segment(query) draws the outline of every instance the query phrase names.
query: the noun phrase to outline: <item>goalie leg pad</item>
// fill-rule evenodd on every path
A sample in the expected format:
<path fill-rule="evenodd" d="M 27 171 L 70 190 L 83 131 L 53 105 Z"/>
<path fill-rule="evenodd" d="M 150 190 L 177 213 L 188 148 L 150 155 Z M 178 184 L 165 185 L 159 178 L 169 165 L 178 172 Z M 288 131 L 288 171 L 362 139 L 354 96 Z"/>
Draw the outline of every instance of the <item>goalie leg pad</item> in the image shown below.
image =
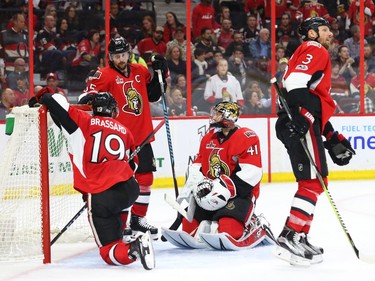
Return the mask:
<path fill-rule="evenodd" d="M 241 222 L 233 218 L 229 217 L 224 217 L 219 219 L 218 224 L 219 225 L 218 230 L 219 233 L 227 233 L 233 237 L 234 239 L 238 239 L 242 236 L 244 229 L 244 224 Z"/>
<path fill-rule="evenodd" d="M 198 220 L 194 219 L 190 222 L 185 218 L 183 218 L 182 223 L 182 230 L 187 233 L 188 233 L 193 236 L 194 236 L 198 228 L 199 224 Z"/>

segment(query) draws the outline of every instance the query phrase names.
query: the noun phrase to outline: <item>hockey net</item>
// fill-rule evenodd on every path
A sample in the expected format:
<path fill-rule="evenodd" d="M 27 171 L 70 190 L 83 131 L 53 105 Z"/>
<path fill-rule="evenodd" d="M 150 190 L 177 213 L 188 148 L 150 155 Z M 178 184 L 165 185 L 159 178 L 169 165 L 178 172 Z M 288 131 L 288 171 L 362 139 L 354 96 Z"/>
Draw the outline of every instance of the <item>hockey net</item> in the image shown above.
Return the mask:
<path fill-rule="evenodd" d="M 67 150 L 68 144 L 60 129 L 55 125 L 44 107 L 36 108 L 23 107 L 14 107 L 13 112 L 15 116 L 14 130 L 7 142 L 3 157 L 0 161 L 0 261 L 16 261 L 36 259 L 42 260 L 46 263 L 50 262 L 51 256 L 50 242 L 82 207 L 84 203 L 80 194 L 73 189 L 73 181 L 72 167 Z M 70 243 L 86 240 L 92 235 L 90 229 L 85 211 L 67 230 L 57 241 L 57 243 L 66 242 Z"/>

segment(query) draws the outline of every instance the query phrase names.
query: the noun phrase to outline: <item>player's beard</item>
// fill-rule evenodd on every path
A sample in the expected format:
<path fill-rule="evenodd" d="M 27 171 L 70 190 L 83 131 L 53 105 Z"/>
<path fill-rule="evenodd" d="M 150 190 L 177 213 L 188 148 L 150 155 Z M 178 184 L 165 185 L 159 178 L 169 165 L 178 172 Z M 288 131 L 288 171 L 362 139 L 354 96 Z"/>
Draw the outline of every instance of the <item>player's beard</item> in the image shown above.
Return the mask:
<path fill-rule="evenodd" d="M 122 72 L 124 72 L 126 70 L 127 64 L 126 62 L 122 62 L 118 64 L 117 63 L 116 68 Z"/>

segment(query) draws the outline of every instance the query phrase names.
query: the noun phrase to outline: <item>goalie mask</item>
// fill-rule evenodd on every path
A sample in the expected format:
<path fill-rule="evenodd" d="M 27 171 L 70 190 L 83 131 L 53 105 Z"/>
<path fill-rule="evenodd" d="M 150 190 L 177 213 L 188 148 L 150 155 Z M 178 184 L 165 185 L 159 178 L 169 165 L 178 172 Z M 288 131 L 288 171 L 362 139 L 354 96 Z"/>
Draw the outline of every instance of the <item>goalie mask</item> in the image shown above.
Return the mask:
<path fill-rule="evenodd" d="M 310 17 L 303 21 L 299 27 L 298 32 L 302 38 L 303 41 L 311 40 L 308 38 L 308 34 L 309 30 L 313 29 L 318 35 L 318 39 L 319 37 L 319 26 L 330 26 L 328 21 L 325 19 L 321 17 Z M 316 39 L 313 40 L 317 40 L 317 37 Z"/>
<path fill-rule="evenodd" d="M 117 102 L 111 94 L 112 93 L 106 92 L 100 92 L 96 94 L 95 94 L 92 101 L 93 115 L 96 116 L 105 116 L 109 117 L 116 118 L 118 114 L 118 109 Z"/>
<path fill-rule="evenodd" d="M 194 187 L 193 191 L 193 195 L 195 200 L 200 207 L 206 210 L 210 211 L 214 211 L 223 208 L 227 203 L 231 195 L 229 190 L 221 184 L 220 179 L 218 178 L 214 180 L 209 179 L 205 178 Z"/>
<path fill-rule="evenodd" d="M 226 128 L 235 126 L 235 121 L 236 123 L 238 119 L 240 114 L 240 107 L 237 103 L 233 102 L 221 102 L 216 105 L 216 106 L 212 108 L 210 116 L 210 127 L 222 128 Z"/>

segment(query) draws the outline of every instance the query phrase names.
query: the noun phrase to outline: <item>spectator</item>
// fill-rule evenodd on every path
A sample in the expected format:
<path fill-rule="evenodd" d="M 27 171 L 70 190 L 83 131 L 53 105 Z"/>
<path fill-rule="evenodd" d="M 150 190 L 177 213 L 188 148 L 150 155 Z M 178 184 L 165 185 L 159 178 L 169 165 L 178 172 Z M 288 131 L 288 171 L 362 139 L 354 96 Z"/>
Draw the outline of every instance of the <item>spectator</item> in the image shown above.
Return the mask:
<path fill-rule="evenodd" d="M 58 22 L 56 32 L 56 46 L 59 50 L 63 51 L 66 55 L 66 63 L 67 65 L 71 64 L 71 63 L 75 56 L 77 49 L 77 42 L 71 31 L 69 31 L 69 25 L 67 19 L 63 18 Z"/>
<path fill-rule="evenodd" d="M 341 45 L 342 45 L 346 38 L 347 40 L 348 36 L 348 33 L 342 28 L 340 28 L 339 21 L 333 21 L 330 25 L 330 29 L 333 35 L 334 39 L 338 40 L 340 46 Z"/>
<path fill-rule="evenodd" d="M 222 23 L 222 27 L 219 34 L 218 39 L 218 46 L 223 48 L 225 52 L 225 50 L 228 46 L 233 40 L 233 36 L 232 21 L 229 19 L 223 19 Z"/>
<path fill-rule="evenodd" d="M 346 80 L 349 85 L 351 80 L 356 74 L 356 73 L 352 66 L 355 61 L 354 60 L 350 55 L 348 47 L 344 45 L 342 45 L 338 47 L 338 51 L 336 60 L 339 64 L 340 68 L 339 74 L 343 76 Z"/>
<path fill-rule="evenodd" d="M 213 58 L 213 54 L 215 50 L 220 49 L 223 53 L 225 50 L 217 45 L 213 38 L 212 31 L 209 27 L 203 27 L 201 31 L 201 35 L 199 41 L 195 44 L 195 48 L 198 49 L 204 50 L 206 55 L 205 60 L 209 63 Z M 201 0 L 204 1 L 206 0 Z"/>
<path fill-rule="evenodd" d="M 29 21 L 28 17 L 29 13 L 28 2 L 26 1 L 22 1 L 22 2 L 20 5 L 20 13 L 24 16 L 25 22 L 25 26 L 24 31 L 27 32 L 28 32 L 29 28 L 28 23 L 29 25 Z M 33 12 L 33 31 L 38 30 L 38 18 Z M 13 16 L 12 18 L 7 25 L 6 29 L 10 29 L 14 27 Z"/>
<path fill-rule="evenodd" d="M 291 19 L 290 13 L 286 12 L 282 15 L 280 24 L 277 26 L 276 31 L 276 41 L 279 43 L 288 42 L 290 38 L 294 38 L 298 37 L 297 28 L 293 23 Z"/>
<path fill-rule="evenodd" d="M 1 90 L 0 95 L 0 120 L 5 120 L 5 116 L 9 113 L 11 109 L 14 105 L 16 100 L 13 90 L 9 88 L 5 88 Z"/>
<path fill-rule="evenodd" d="M 58 41 L 57 39 L 57 35 L 55 31 L 56 25 L 56 19 L 51 15 L 47 15 L 44 20 L 44 27 L 39 32 L 35 39 L 36 43 L 35 44 L 37 49 L 36 52 L 42 67 L 44 67 L 46 72 L 55 72 L 59 71 L 63 77 L 64 62 L 63 64 L 64 55 L 64 51 L 59 50 L 57 45 Z"/>
<path fill-rule="evenodd" d="M 67 20 L 69 29 L 69 31 L 73 33 L 77 33 L 78 31 L 82 30 L 82 27 L 77 14 L 76 8 L 73 6 L 67 6 L 64 11 L 63 18 Z"/>
<path fill-rule="evenodd" d="M 248 60 L 249 56 L 249 53 L 247 45 L 244 41 L 243 38 L 243 34 L 239 31 L 235 31 L 237 30 L 233 31 L 232 40 L 225 50 L 224 56 L 225 58 L 229 58 L 237 47 L 241 47 L 243 51 L 245 59 Z"/>
<path fill-rule="evenodd" d="M 369 44 L 365 44 L 364 47 L 364 58 L 367 62 L 368 70 L 368 72 L 375 72 L 375 57 L 373 53 L 373 51 L 370 45 Z M 355 57 L 355 65 L 358 66 L 360 62 L 360 57 L 358 56 L 359 57 Z"/>
<path fill-rule="evenodd" d="M 186 77 L 184 75 L 180 74 L 176 76 L 174 81 L 171 82 L 173 82 L 172 86 L 177 89 L 179 89 L 182 94 L 183 98 L 187 99 L 187 92 L 186 81 Z"/>
<path fill-rule="evenodd" d="M 169 106 L 169 115 L 174 116 L 186 116 L 187 108 L 186 100 L 183 96 L 180 90 L 176 88 L 173 88 L 171 91 L 171 95 L 170 93 L 172 103 Z"/>
<path fill-rule="evenodd" d="M 249 68 L 249 66 L 245 60 L 243 50 L 241 46 L 237 46 L 233 52 L 232 56 L 229 57 L 228 62 L 228 70 L 232 75 L 236 77 L 236 79 L 240 82 L 242 91 L 246 86 L 247 72 Z"/>
<path fill-rule="evenodd" d="M 202 29 L 207 28 L 212 32 L 213 32 L 217 29 L 221 28 L 221 27 L 215 20 L 215 12 L 214 8 L 211 3 L 211 0 L 201 0 L 201 2 L 193 8 L 192 15 L 192 41 L 196 41 L 198 38 L 202 33 Z"/>
<path fill-rule="evenodd" d="M 254 91 L 249 91 L 251 90 L 247 89 L 244 94 L 244 106 L 242 110 L 242 114 L 263 114 L 264 112 L 263 106 L 261 102 L 260 103 L 260 98 L 258 93 Z"/>
<path fill-rule="evenodd" d="M 115 2 L 111 1 L 110 6 L 110 30 L 119 29 L 121 24 L 120 23 L 118 18 L 119 16 L 119 6 L 117 2 Z"/>
<path fill-rule="evenodd" d="M 46 79 L 47 86 L 53 89 L 54 91 L 54 93 L 58 93 L 61 94 L 66 97 L 66 93 L 65 92 L 62 88 L 58 87 L 59 83 L 59 79 L 57 74 L 52 72 L 47 74 Z"/>
<path fill-rule="evenodd" d="M 251 40 L 248 46 L 249 48 L 250 55 L 254 62 L 255 64 L 259 58 L 264 56 L 269 58 L 270 60 L 271 56 L 271 50 L 270 33 L 268 29 L 264 28 L 260 30 L 258 38 Z"/>
<path fill-rule="evenodd" d="M 185 28 L 180 26 L 178 27 L 177 27 L 174 33 L 174 39 L 171 41 L 167 42 L 167 49 L 171 48 L 173 46 L 178 46 L 180 47 L 182 59 L 186 61 L 187 59 L 187 54 L 186 56 L 187 50 L 187 41 L 185 38 Z M 193 43 L 191 41 L 190 43 L 192 58 L 194 58 L 194 53 L 195 47 Z"/>
<path fill-rule="evenodd" d="M 247 16 L 246 25 L 246 26 L 240 29 L 241 34 L 242 32 L 243 37 L 243 41 L 248 44 L 253 38 L 257 38 L 260 30 L 258 26 L 257 18 L 255 15 L 251 14 Z"/>
<path fill-rule="evenodd" d="M 340 104 L 340 99 L 349 97 L 349 87 L 344 77 L 339 73 L 340 71 L 340 67 L 338 62 L 336 61 L 332 61 L 331 85 L 331 95 L 334 100 L 339 104 Z"/>
<path fill-rule="evenodd" d="M 226 59 L 221 59 L 217 66 L 217 73 L 208 79 L 205 89 L 204 94 L 204 99 L 212 106 L 217 103 L 222 101 L 226 101 L 235 102 L 242 106 L 244 105 L 243 94 L 242 96 L 241 86 L 238 80 L 232 75 L 228 71 L 228 63 Z"/>
<path fill-rule="evenodd" d="M 253 15 L 255 16 L 255 18 L 259 17 L 260 19 L 264 19 L 265 7 L 265 1 L 259 0 L 245 0 L 244 8 L 246 13 L 248 16 Z"/>
<path fill-rule="evenodd" d="M 186 61 L 183 60 L 181 52 L 180 47 L 176 46 L 173 46 L 167 50 L 166 59 L 167 59 L 168 67 L 170 72 L 170 76 L 173 82 L 177 75 L 182 74 L 186 76 Z"/>
<path fill-rule="evenodd" d="M 14 94 L 16 98 L 14 105 L 17 106 L 22 106 L 28 104 L 28 100 L 30 99 L 30 94 L 28 82 L 25 76 L 19 75 L 16 79 L 17 86 L 14 90 Z"/>
<path fill-rule="evenodd" d="M 148 37 L 152 38 L 153 36 L 154 31 L 156 27 L 155 21 L 154 21 L 152 17 L 147 15 L 148 16 L 144 16 L 142 22 L 142 34 L 143 34 L 142 38 L 148 38 Z"/>
<path fill-rule="evenodd" d="M 367 61 L 364 61 L 364 91 L 365 95 L 370 91 L 374 90 L 375 88 L 375 73 L 370 73 L 368 70 L 368 66 Z M 352 97 L 353 96 L 359 96 L 360 89 L 361 85 L 360 80 L 360 74 L 356 74 L 351 80 L 350 89 Z"/>
<path fill-rule="evenodd" d="M 261 96 L 260 94 L 261 101 L 265 110 L 269 110 L 268 111 L 267 113 L 271 113 L 271 97 L 269 93 L 270 82 L 271 76 L 269 70 L 269 59 L 265 56 L 261 56 L 263 57 L 260 57 L 255 65 L 252 69 L 248 71 L 249 80 L 254 80 L 258 81 L 258 84 L 263 94 Z"/>
<path fill-rule="evenodd" d="M 78 45 L 75 57 L 72 62 L 72 74 L 75 80 L 79 80 L 84 81 L 91 69 L 95 69 L 99 66 L 100 62 L 99 53 L 100 55 L 100 45 L 99 40 L 100 38 L 99 31 L 95 30 L 90 30 L 88 34 L 87 39 L 83 39 Z"/>
<path fill-rule="evenodd" d="M 23 76 L 24 77 L 28 80 L 29 73 L 26 70 L 26 63 L 24 59 L 22 58 L 17 58 L 14 62 L 14 71 L 8 73 L 6 77 L 6 82 L 8 87 L 12 89 L 15 89 L 17 86 L 17 79 L 19 76 Z"/>
<path fill-rule="evenodd" d="M 151 55 L 155 54 L 156 53 L 165 56 L 167 47 L 166 48 L 166 44 L 163 40 L 164 30 L 164 28 L 160 26 L 157 26 L 151 38 L 149 37 L 145 38 L 138 42 L 138 43 L 134 49 L 133 52 L 140 55 L 149 65 L 151 64 L 150 59 Z"/>
<path fill-rule="evenodd" d="M 374 14 L 375 10 L 375 5 L 372 0 L 364 0 L 364 19 L 361 20 L 363 20 L 365 24 L 364 29 L 364 37 L 371 36 L 374 34 L 373 29 L 373 24 L 372 15 Z M 349 7 L 346 25 L 345 29 L 349 29 L 350 26 L 355 25 L 360 25 L 360 20 L 359 18 L 360 10 L 359 0 L 353 0 L 350 5 Z"/>
<path fill-rule="evenodd" d="M 177 29 L 178 27 L 184 34 L 186 33 L 186 29 L 184 25 L 178 19 L 175 13 L 171 11 L 169 11 L 165 14 L 166 18 L 166 21 L 164 25 L 164 31 L 163 40 L 166 44 L 167 43 L 170 41 L 174 40 Z"/>
<path fill-rule="evenodd" d="M 322 17 L 328 21 L 328 22 L 332 22 L 337 20 L 335 18 L 331 17 L 324 5 L 320 3 L 318 3 L 318 0 L 311 0 L 308 2 L 304 2 L 300 7 L 297 12 L 297 18 L 301 21 L 311 17 Z"/>
<path fill-rule="evenodd" d="M 282 79 L 282 78 L 284 74 L 286 68 L 288 64 L 288 59 L 286 58 L 280 58 L 278 62 L 278 68 L 276 73 L 276 77 L 277 81 L 281 87 Z"/>
<path fill-rule="evenodd" d="M 288 11 L 288 5 L 287 1 L 275 1 L 276 15 L 276 21 L 279 22 L 283 14 Z M 265 25 L 262 26 L 265 26 L 263 27 L 270 28 L 271 18 L 271 2 L 274 0 L 266 0 L 265 3 Z"/>
<path fill-rule="evenodd" d="M 206 54 L 205 50 L 198 48 L 196 48 L 194 54 L 195 59 L 194 60 L 192 66 L 192 76 L 193 84 L 198 84 L 205 83 L 205 82 L 211 75 L 207 73 L 208 68 L 208 64 L 205 58 L 206 58 Z"/>
<path fill-rule="evenodd" d="M 216 13 L 215 20 L 219 25 L 222 25 L 224 19 L 232 21 L 231 20 L 231 15 L 229 7 L 225 6 L 221 6 L 220 8 L 220 12 L 218 13 Z"/>
<path fill-rule="evenodd" d="M 343 45 L 347 46 L 348 47 L 350 56 L 353 58 L 359 57 L 360 53 L 360 27 L 357 25 L 353 25 L 350 29 L 350 31 L 352 36 L 344 40 Z M 364 44 L 368 44 L 367 40 L 365 38 L 364 40 Z"/>
<path fill-rule="evenodd" d="M 4 58 L 5 68 L 5 73 L 13 72 L 15 69 L 14 63 L 17 58 L 23 58 L 27 64 L 29 59 L 28 44 L 28 34 L 25 30 L 25 18 L 23 14 L 17 13 L 12 17 L 13 27 L 10 29 L 6 29 L 1 31 L 0 44 L 0 58 Z"/>

